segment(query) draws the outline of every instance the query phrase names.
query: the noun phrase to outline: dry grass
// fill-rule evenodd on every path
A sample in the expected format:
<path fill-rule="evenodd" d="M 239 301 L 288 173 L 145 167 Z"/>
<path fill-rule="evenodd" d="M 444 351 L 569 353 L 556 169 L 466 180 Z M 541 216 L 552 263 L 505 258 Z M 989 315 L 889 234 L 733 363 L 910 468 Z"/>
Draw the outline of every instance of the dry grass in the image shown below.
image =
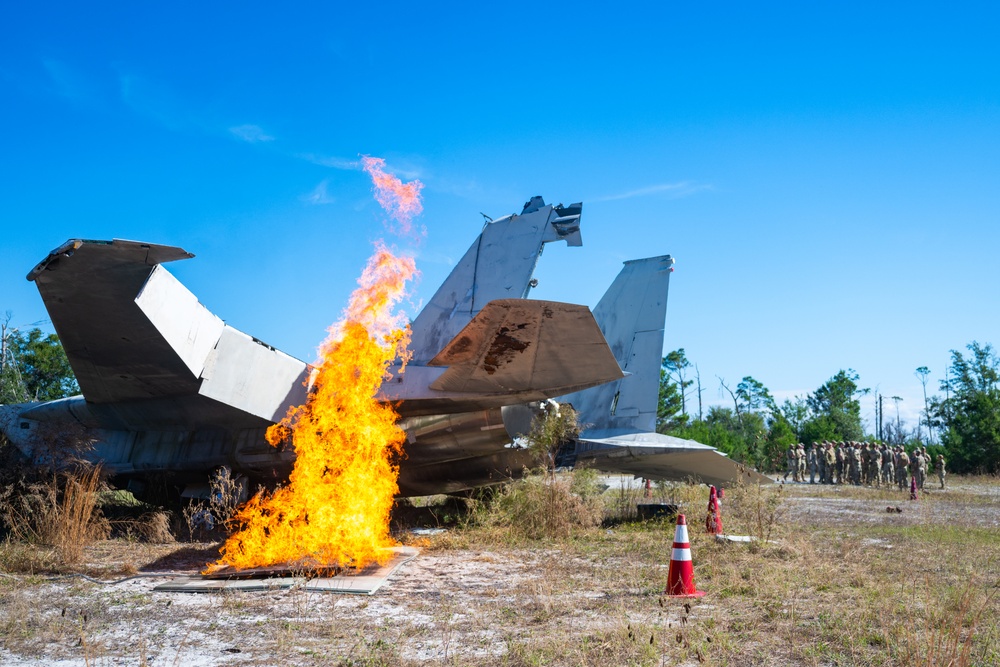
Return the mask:
<path fill-rule="evenodd" d="M 100 467 L 92 467 L 68 472 L 52 477 L 48 483 L 36 485 L 3 508 L 5 522 L 10 528 L 11 535 L 15 540 L 54 547 L 62 565 L 71 566 L 80 562 L 85 547 L 98 539 L 106 538 L 111 530 L 98 509 L 98 495 L 102 483 Z"/>
<path fill-rule="evenodd" d="M 567 539 L 576 533 L 599 525 L 603 517 L 603 504 L 597 495 L 590 496 L 574 493 L 574 479 L 564 477 L 553 477 L 546 474 L 531 474 L 517 482 L 504 485 L 489 496 L 488 500 L 476 504 L 471 512 L 469 525 L 476 525 L 491 535 L 492 539 L 504 542 L 519 543 L 526 540 L 553 539 Z M 577 489 L 586 488 L 586 484 L 577 482 Z"/>
<path fill-rule="evenodd" d="M 117 586 L 100 586 L 76 580 L 52 583 L 31 577 L 0 580 L 0 664 L 14 658 L 45 664 L 66 658 L 76 664 L 128 664 L 284 665 L 808 665 L 923 666 L 1000 664 L 997 588 L 1000 584 L 1000 507 L 972 499 L 966 504 L 943 493 L 905 506 L 902 514 L 886 514 L 887 500 L 860 490 L 841 491 L 804 486 L 726 491 L 723 516 L 727 530 L 752 532 L 778 497 L 770 542 L 755 546 L 718 543 L 690 521 L 696 583 L 709 594 L 697 602 L 662 598 L 674 526 L 664 522 L 625 522 L 610 527 L 574 528 L 567 537 L 533 539 L 489 525 L 471 524 L 431 537 L 428 548 L 374 597 L 332 596 L 299 590 L 193 596 L 150 593 L 156 581 L 138 580 Z M 119 541 L 100 542 L 85 553 L 93 567 L 132 563 L 142 572 L 196 567 L 212 556 L 208 545 L 162 546 Z M 700 519 L 708 498 L 704 488 L 656 489 Z M 955 481 L 956 493 L 995 498 L 1000 487 L 994 482 Z M 952 520 L 959 504 L 969 516 L 963 523 Z M 827 504 L 835 511 L 813 512 L 811 507 Z M 610 503 L 617 489 L 603 494 Z"/>

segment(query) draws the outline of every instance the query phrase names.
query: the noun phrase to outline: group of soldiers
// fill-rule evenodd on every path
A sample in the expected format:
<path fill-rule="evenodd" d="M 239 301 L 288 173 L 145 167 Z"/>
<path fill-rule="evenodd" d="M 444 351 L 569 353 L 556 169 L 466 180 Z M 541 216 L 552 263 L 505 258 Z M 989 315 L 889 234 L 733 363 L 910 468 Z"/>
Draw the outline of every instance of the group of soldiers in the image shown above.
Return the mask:
<path fill-rule="evenodd" d="M 909 455 L 902 446 L 890 447 L 885 444 L 849 441 L 838 443 L 825 441 L 821 443 L 813 442 L 810 449 L 801 443 L 790 445 L 786 455 L 787 469 L 783 479 L 787 480 L 790 474 L 795 482 L 805 482 L 808 471 L 809 483 L 866 485 L 878 487 L 884 484 L 888 486 L 895 484 L 905 490 L 908 485 L 908 475 L 915 479 L 917 488 L 923 489 L 930 468 L 937 472 L 941 489 L 945 488 L 945 458 L 939 454 L 935 462 L 925 447 L 917 448 Z"/>

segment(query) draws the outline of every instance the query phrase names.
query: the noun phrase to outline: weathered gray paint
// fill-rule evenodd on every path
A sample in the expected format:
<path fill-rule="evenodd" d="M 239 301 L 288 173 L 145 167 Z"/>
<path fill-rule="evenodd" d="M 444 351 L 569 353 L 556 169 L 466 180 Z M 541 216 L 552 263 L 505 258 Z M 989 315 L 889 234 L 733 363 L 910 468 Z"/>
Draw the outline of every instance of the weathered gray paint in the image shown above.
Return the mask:
<path fill-rule="evenodd" d="M 399 482 L 403 495 L 459 491 L 517 476 L 530 459 L 511 442 L 526 432 L 537 409 L 532 403 L 565 393 L 591 427 L 577 445 L 577 460 L 591 459 L 603 469 L 674 479 L 732 463 L 697 442 L 683 445 L 646 433 L 654 427 L 669 273 L 673 260 L 668 256 L 628 262 L 593 314 L 583 306 L 527 300 L 532 274 L 545 243 L 560 240 L 579 246 L 582 205 L 549 206 L 538 196 L 527 203 L 521 213 L 490 222 L 412 325 L 413 360 L 381 388 L 381 399 L 397 402 L 408 441 Z M 284 479 L 291 467 L 294 451 L 274 449 L 264 441 L 264 430 L 305 399 L 309 366 L 223 323 L 160 264 L 194 256 L 179 248 L 126 241 L 70 241 L 51 253 L 27 277 L 36 282 L 85 395 L 42 404 L 0 407 L 0 427 L 26 452 L 47 428 L 80 424 L 97 441 L 94 455 L 111 471 L 127 476 L 169 472 L 181 483 L 203 480 L 208 471 L 222 465 L 260 479 Z M 715 459 L 691 459 L 694 450 L 707 450 Z"/>

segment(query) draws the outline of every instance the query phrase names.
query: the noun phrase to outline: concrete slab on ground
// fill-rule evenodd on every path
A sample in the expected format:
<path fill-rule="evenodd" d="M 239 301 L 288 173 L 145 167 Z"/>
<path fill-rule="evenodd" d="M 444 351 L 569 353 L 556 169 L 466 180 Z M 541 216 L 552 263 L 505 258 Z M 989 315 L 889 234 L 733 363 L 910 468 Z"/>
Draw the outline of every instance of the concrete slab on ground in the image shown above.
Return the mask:
<path fill-rule="evenodd" d="M 305 590 L 321 592 L 372 595 L 383 586 L 397 569 L 417 556 L 419 548 L 402 546 L 393 548 L 393 556 L 383 567 L 375 564 L 356 572 L 350 572 L 329 577 L 283 576 L 275 576 L 247 578 L 245 573 L 238 575 L 243 578 L 218 579 L 199 576 L 189 577 L 179 577 L 153 588 L 157 592 L 200 593 L 223 591 L 270 591 L 298 587 Z"/>

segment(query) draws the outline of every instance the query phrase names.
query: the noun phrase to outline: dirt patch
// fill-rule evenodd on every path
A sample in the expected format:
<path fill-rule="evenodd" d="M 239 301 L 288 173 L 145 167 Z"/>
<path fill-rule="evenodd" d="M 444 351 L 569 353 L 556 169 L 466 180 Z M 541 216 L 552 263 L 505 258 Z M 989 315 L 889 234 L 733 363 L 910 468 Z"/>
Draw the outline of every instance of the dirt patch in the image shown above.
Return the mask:
<path fill-rule="evenodd" d="M 566 540 L 518 544 L 495 543 L 487 533 L 454 529 L 421 540 L 425 549 L 374 596 L 331 595 L 298 589 L 257 593 L 176 594 L 152 591 L 170 573 L 194 574 L 217 554 L 215 544 L 147 545 L 119 540 L 101 542 L 86 551 L 89 573 L 136 572 L 136 577 L 110 585 L 76 577 L 0 576 L 0 665 L 89 665 L 355 665 L 480 664 L 484 665 L 727 664 L 731 665 L 848 664 L 890 665 L 935 664 L 904 638 L 914 634 L 929 644 L 946 637 L 948 618 L 961 618 L 957 631 L 975 652 L 971 664 L 988 664 L 999 655 L 997 631 L 975 619 L 1000 614 L 995 591 L 1000 582 L 1000 504 L 994 502 L 998 485 L 990 480 L 955 486 L 912 502 L 883 490 L 796 485 L 785 488 L 785 519 L 771 544 L 720 544 L 691 527 L 697 585 L 709 595 L 693 603 L 661 597 L 669 564 L 673 525 L 653 522 L 585 530 Z M 688 515 L 700 516 L 702 500 L 691 493 Z M 969 580 L 976 583 L 969 600 L 962 602 Z M 899 505 L 904 512 L 888 514 L 885 507 Z"/>

